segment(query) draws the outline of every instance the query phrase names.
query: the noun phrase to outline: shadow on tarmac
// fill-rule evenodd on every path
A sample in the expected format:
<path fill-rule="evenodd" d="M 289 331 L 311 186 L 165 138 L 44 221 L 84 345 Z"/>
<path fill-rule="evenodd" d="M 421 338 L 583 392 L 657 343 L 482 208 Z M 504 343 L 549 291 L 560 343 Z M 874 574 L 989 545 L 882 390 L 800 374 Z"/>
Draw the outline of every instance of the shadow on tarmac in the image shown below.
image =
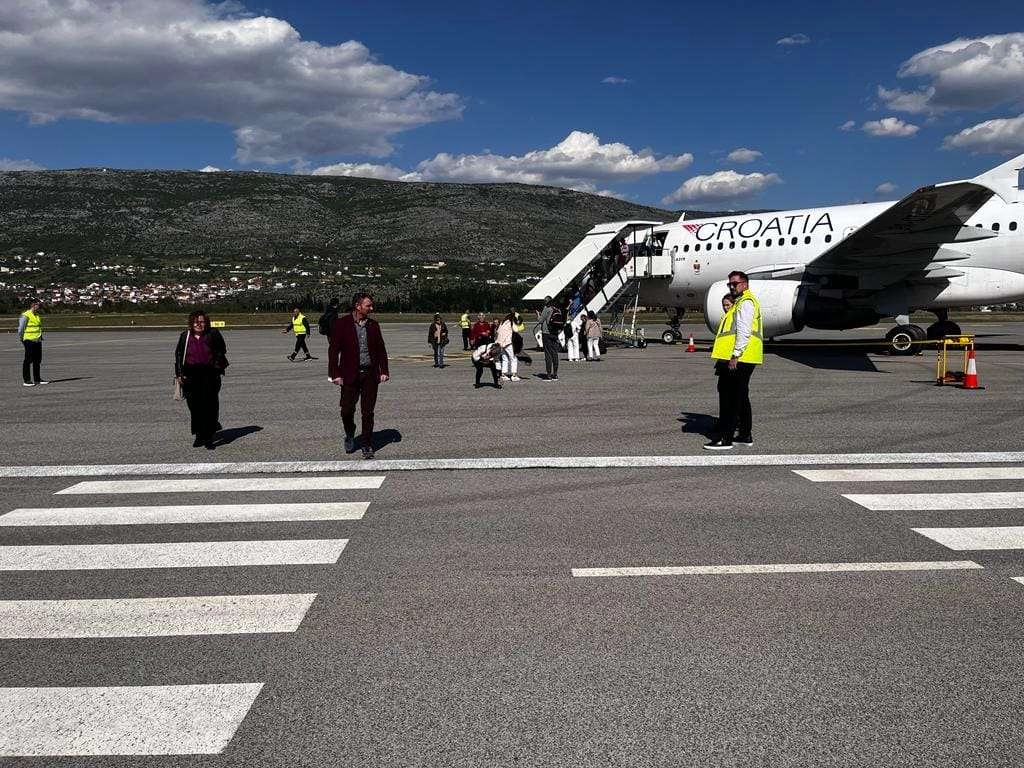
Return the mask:
<path fill-rule="evenodd" d="M 392 443 L 398 443 L 402 441 L 402 435 L 398 430 L 392 429 L 384 429 L 386 430 L 374 431 L 371 439 L 371 443 L 375 452 Z"/>
<path fill-rule="evenodd" d="M 262 431 L 263 427 L 255 425 L 221 430 L 214 437 L 206 447 L 211 450 L 217 447 L 230 444 L 239 438 Z"/>
<path fill-rule="evenodd" d="M 686 433 L 699 434 L 710 439 L 711 437 L 715 436 L 717 425 L 717 418 L 709 414 L 697 413 L 682 411 L 677 421 L 682 423 L 681 432 Z"/>
<path fill-rule="evenodd" d="M 49 382 L 50 384 L 54 384 L 70 382 L 91 379 L 96 378 L 92 376 L 80 376 L 78 377 L 71 377 L 56 379 L 50 379 Z"/>
<path fill-rule="evenodd" d="M 786 345 L 777 342 L 766 348 L 775 355 L 812 368 L 831 370 L 884 373 L 878 369 L 868 355 L 867 351 L 860 350 L 828 349 L 824 348 L 812 349 Z"/>

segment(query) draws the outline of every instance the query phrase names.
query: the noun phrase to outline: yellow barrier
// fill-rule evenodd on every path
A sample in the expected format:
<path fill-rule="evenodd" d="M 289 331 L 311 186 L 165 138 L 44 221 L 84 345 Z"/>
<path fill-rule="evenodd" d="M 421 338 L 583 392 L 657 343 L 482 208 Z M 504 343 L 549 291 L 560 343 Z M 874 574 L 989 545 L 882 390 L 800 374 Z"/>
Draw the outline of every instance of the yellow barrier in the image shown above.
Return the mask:
<path fill-rule="evenodd" d="M 209 323 L 211 328 L 222 328 L 226 327 L 226 321 L 213 320 Z"/>
<path fill-rule="evenodd" d="M 936 385 L 940 386 L 962 382 L 966 371 L 969 352 L 974 349 L 974 334 L 960 334 L 946 336 L 941 340 L 937 351 L 936 368 Z M 948 360 L 950 348 L 962 348 L 964 364 L 962 371 L 948 371 Z"/>

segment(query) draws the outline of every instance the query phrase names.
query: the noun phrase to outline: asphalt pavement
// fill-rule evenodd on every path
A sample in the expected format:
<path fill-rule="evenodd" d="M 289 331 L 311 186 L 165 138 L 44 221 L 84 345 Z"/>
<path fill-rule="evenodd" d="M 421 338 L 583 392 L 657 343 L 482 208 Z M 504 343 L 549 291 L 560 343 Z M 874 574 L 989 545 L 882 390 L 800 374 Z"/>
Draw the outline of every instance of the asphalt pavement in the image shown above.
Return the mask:
<path fill-rule="evenodd" d="M 380 389 L 376 462 L 342 451 L 336 387 L 326 381 L 325 344 L 313 335 L 314 361 L 289 363 L 291 339 L 269 330 L 225 330 L 231 366 L 222 391 L 222 421 L 230 438 L 212 449 L 192 448 L 184 404 L 170 400 L 174 334 L 148 331 L 49 334 L 44 349 L 45 387 L 21 388 L 17 342 L 5 345 L 0 482 L 0 765 L 91 766 L 1017 766 L 1024 746 L 1020 722 L 1024 556 L 1024 459 L 1017 383 L 1024 356 L 1024 324 L 979 326 L 979 392 L 934 386 L 934 353 L 901 359 L 868 351 L 881 332 L 805 333 L 774 347 L 752 380 L 755 445 L 711 462 L 701 447 L 718 405 L 703 332 L 701 353 L 654 343 L 646 349 L 612 348 L 601 362 L 561 364 L 557 383 L 530 376 L 499 389 L 473 389 L 473 367 L 454 349 L 444 370 L 432 368 L 424 326 L 385 326 L 393 379 Z M 346 471 L 318 471 L 315 462 L 344 462 Z"/>

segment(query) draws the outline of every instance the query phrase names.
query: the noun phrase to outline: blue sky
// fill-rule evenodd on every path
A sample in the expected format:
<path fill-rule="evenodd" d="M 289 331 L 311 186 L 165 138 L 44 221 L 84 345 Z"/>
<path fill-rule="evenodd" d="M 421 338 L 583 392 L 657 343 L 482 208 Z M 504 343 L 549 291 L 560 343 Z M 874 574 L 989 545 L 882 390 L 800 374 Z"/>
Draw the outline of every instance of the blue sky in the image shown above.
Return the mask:
<path fill-rule="evenodd" d="M 89 167 L 250 170 L 357 175 L 432 181 L 514 181 L 555 184 L 672 208 L 797 207 L 899 197 L 924 184 L 974 175 L 1024 150 L 1024 15 L 1011 3 L 935 4 L 848 3 L 688 4 L 586 2 L 446 3 L 379 2 L 354 4 L 323 0 L 216 5 L 199 0 L 9 0 L 0 5 L 0 169 Z"/>

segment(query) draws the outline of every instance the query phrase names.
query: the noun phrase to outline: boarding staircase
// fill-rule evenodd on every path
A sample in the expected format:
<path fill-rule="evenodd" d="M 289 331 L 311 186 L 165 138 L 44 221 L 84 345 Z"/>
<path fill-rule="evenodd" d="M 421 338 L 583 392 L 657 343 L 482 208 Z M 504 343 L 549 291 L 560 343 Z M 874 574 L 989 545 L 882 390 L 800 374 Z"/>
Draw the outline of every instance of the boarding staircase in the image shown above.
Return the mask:
<path fill-rule="evenodd" d="M 661 222 L 633 220 L 598 224 L 546 275 L 524 297 L 524 301 L 540 301 L 549 296 L 554 297 L 575 291 L 582 277 L 600 261 L 608 258 L 606 250 L 612 243 L 624 241 L 630 246 L 631 256 L 621 267 L 607 276 L 602 285 L 595 286 L 596 292 L 586 304 L 575 308 L 569 320 L 574 331 L 578 331 L 588 312 L 600 313 L 616 307 L 624 301 L 638 296 L 641 281 L 646 278 L 671 278 L 672 270 L 671 255 L 660 250 L 654 238 L 654 228 L 660 226 Z M 616 263 L 614 254 L 611 263 Z"/>

